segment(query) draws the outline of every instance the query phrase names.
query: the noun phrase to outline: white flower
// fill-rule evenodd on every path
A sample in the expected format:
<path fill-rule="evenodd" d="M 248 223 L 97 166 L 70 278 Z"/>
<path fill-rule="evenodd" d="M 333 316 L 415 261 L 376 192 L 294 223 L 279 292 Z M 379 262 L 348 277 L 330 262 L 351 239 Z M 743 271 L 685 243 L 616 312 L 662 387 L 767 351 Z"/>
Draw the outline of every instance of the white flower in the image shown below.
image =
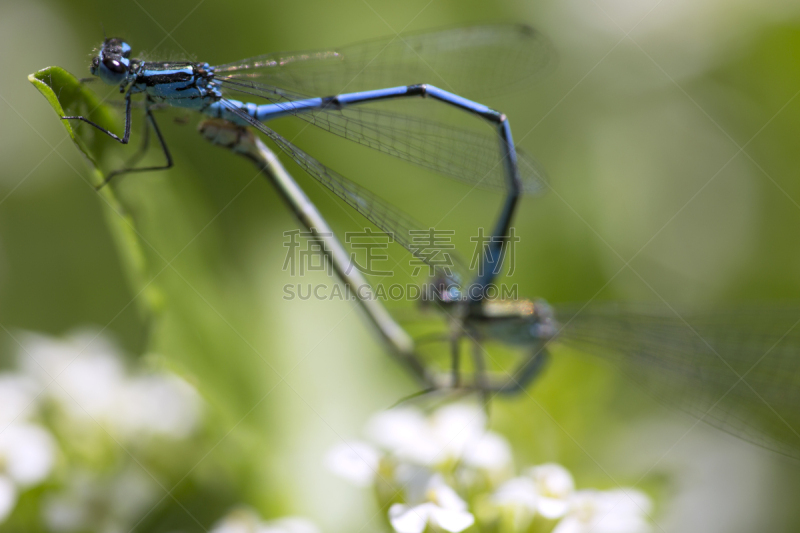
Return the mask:
<path fill-rule="evenodd" d="M 574 484 L 571 474 L 563 467 L 557 464 L 549 463 L 529 469 L 524 476 L 511 479 L 502 484 L 491 497 L 491 502 L 505 512 L 504 516 L 510 520 L 514 530 L 525 530 L 537 513 L 548 519 L 554 519 L 562 517 L 569 509 L 570 501 L 574 488 Z"/>
<path fill-rule="evenodd" d="M 49 474 L 53 466 L 56 446 L 52 437 L 45 429 L 35 425 L 26 423 L 24 424 L 13 424 L 7 427 L 0 435 L 0 470 L 17 485 L 23 487 L 33 486 L 43 481 Z"/>
<path fill-rule="evenodd" d="M 66 340 L 60 340 L 36 334 L 28 334 L 24 340 L 24 349 L 21 358 L 21 365 L 28 375 L 35 379 L 43 386 L 49 385 L 48 391 L 69 415 L 78 420 L 112 420 L 115 395 L 122 386 L 125 372 L 123 362 L 117 351 L 102 338 L 95 338 L 87 334 L 75 336 Z"/>
<path fill-rule="evenodd" d="M 466 464 L 473 467 L 489 471 L 501 471 L 511 464 L 512 458 L 511 448 L 507 440 L 503 437 L 491 431 L 487 431 L 480 436 L 473 442 L 468 444 L 465 449 L 463 454 L 462 461 Z"/>
<path fill-rule="evenodd" d="M 430 469 L 424 466 L 407 463 L 400 463 L 396 468 L 394 472 L 394 476 L 397 486 L 402 488 L 406 502 L 417 503 L 421 503 L 426 502 L 430 493 L 430 486 L 434 476 L 438 476 L 438 474 L 434 474 Z M 433 482 L 438 484 L 438 481 Z"/>
<path fill-rule="evenodd" d="M 212 528 L 210 533 L 256 533 L 258 527 L 260 523 L 260 519 L 256 513 L 248 509 L 236 509 L 217 522 Z"/>
<path fill-rule="evenodd" d="M 471 526 L 474 522 L 474 516 L 468 512 L 466 504 L 453 489 L 446 485 L 440 475 L 433 475 L 428 483 L 424 501 L 413 504 L 393 504 L 389 510 L 389 519 L 392 526 L 397 533 L 422 533 L 429 524 L 440 529 L 453 533 L 457 533 Z"/>
<path fill-rule="evenodd" d="M 0 523 L 7 518 L 16 504 L 19 488 L 26 488 L 41 483 L 50 473 L 54 464 L 56 446 L 53 438 L 46 430 L 36 425 L 24 423 L 15 423 L 6 427 L 0 435 Z"/>
<path fill-rule="evenodd" d="M 200 417 L 201 402 L 198 393 L 186 382 L 173 374 L 161 373 L 134 377 L 127 380 L 120 389 L 115 399 L 115 425 L 126 434 L 130 436 L 141 432 L 162 435 L 176 439 L 188 437 L 196 427 Z"/>
<path fill-rule="evenodd" d="M 487 423 L 486 415 L 483 409 L 475 405 L 459 404 L 451 404 L 443 407 L 434 412 L 430 421 L 433 436 L 449 455 L 454 458 L 464 458 L 465 452 L 474 447 L 477 442 L 485 435 Z"/>
<path fill-rule="evenodd" d="M 22 421 L 29 417 L 35 410 L 37 406 L 37 394 L 41 389 L 37 387 L 33 381 L 21 375 L 10 373 L 0 374 L 0 431 L 15 421 Z"/>
<path fill-rule="evenodd" d="M 507 481 L 499 487 L 492 496 L 492 500 L 499 505 L 510 505 L 523 507 L 533 512 L 537 510 L 538 496 L 535 484 L 531 479 L 524 477 L 518 477 Z"/>
<path fill-rule="evenodd" d="M 380 454 L 378 450 L 368 443 L 360 441 L 351 441 L 339 444 L 330 450 L 325 457 L 325 465 L 331 472 L 353 483 L 358 486 L 365 487 L 372 484 L 378 471 L 380 460 Z"/>
<path fill-rule="evenodd" d="M 510 512 L 516 530 L 524 529 L 536 513 L 539 499 L 535 483 L 529 477 L 518 477 L 507 481 L 500 486 L 491 497 L 491 501 L 497 506 L 506 509 Z"/>
<path fill-rule="evenodd" d="M 574 491 L 574 481 L 570 472 L 562 466 L 554 463 L 547 463 L 529 469 L 528 474 L 534 481 L 538 495 L 537 510 L 541 515 L 548 519 L 555 519 L 564 516 L 570 507 L 570 499 Z"/>
<path fill-rule="evenodd" d="M 397 408 L 379 413 L 371 418 L 367 425 L 366 432 L 368 437 L 379 446 L 395 455 L 400 459 L 422 464 L 430 464 L 434 459 L 437 453 L 426 417 L 418 409 L 408 408 Z"/>
<path fill-rule="evenodd" d="M 320 533 L 319 528 L 310 520 L 300 517 L 286 517 L 270 521 L 262 521 L 257 513 L 247 508 L 238 508 L 231 512 L 217 523 L 212 529 L 210 533 Z"/>
<path fill-rule="evenodd" d="M 71 473 L 64 490 L 48 496 L 43 503 L 43 518 L 49 530 L 58 532 L 91 531 L 128 531 L 145 512 L 158 500 L 159 488 L 149 475 L 136 465 L 107 477 L 102 477 L 93 472 L 79 470 Z"/>
<path fill-rule="evenodd" d="M 320 533 L 319 528 L 311 521 L 305 518 L 299 517 L 286 517 L 262 523 L 257 530 L 258 533 Z"/>
<path fill-rule="evenodd" d="M 2 523 L 10 514 L 16 504 L 17 498 L 17 490 L 12 480 L 5 476 L 0 475 L 0 523 Z"/>
<path fill-rule="evenodd" d="M 633 489 L 625 489 L 603 492 L 590 490 L 578 491 L 573 496 L 569 513 L 562 519 L 552 533 L 645 533 L 652 530 L 645 517 L 651 509 L 651 503 L 648 497 L 642 493 Z"/>
<path fill-rule="evenodd" d="M 70 418 L 91 424 L 95 422 L 118 429 L 124 437 L 147 435 L 161 435 L 177 439 L 186 437 L 195 429 L 200 417 L 201 402 L 198 394 L 189 384 L 173 374 L 164 372 L 131 377 L 118 350 L 104 338 L 89 334 L 79 334 L 64 340 L 53 339 L 42 335 L 28 334 L 25 339 L 21 365 L 27 374 L 41 386 L 48 386 L 48 393 Z"/>
<path fill-rule="evenodd" d="M 438 409 L 429 419 L 414 408 L 393 409 L 374 416 L 367 425 L 367 435 L 374 442 L 402 461 L 428 466 L 434 466 L 456 461 L 475 468 L 490 470 L 498 470 L 507 467 L 511 460 L 510 448 L 505 438 L 486 430 L 486 415 L 480 407 L 463 404 L 452 404 Z"/>

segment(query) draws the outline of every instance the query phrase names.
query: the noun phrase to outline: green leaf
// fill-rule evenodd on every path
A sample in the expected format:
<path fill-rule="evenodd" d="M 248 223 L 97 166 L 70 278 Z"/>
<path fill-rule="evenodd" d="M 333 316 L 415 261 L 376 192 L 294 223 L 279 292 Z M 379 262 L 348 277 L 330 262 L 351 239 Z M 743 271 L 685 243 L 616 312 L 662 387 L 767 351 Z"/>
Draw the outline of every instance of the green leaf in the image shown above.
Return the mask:
<path fill-rule="evenodd" d="M 120 131 L 122 127 L 116 114 L 82 83 L 70 73 L 59 67 L 48 67 L 28 76 L 29 80 L 50 104 L 59 118 L 66 115 L 82 115 L 110 131 Z M 157 286 L 146 282 L 147 263 L 133 218 L 129 215 L 115 195 L 111 187 L 104 187 L 97 192 L 103 201 L 105 216 L 121 257 L 126 273 L 135 292 L 144 291 L 145 299 L 136 299 L 147 303 L 141 310 L 157 310 L 161 308 L 163 299 Z M 108 167 L 115 158 L 113 153 L 120 143 L 93 127 L 84 123 L 79 126 L 77 121 L 61 119 L 62 123 L 73 141 L 90 162 L 89 183 L 99 185 L 104 179 L 103 169 Z"/>

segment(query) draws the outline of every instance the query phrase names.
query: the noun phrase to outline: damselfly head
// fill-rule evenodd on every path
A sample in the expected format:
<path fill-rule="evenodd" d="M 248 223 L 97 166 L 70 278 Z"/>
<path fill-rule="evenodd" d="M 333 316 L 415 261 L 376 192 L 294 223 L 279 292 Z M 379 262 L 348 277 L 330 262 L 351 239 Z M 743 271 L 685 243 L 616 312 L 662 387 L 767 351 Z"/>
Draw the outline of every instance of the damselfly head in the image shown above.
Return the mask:
<path fill-rule="evenodd" d="M 121 39 L 117 38 L 110 38 L 105 40 L 97 56 L 93 57 L 90 69 L 91 73 L 110 85 L 119 85 L 125 83 L 130 73 L 130 59 L 131 47 Z"/>

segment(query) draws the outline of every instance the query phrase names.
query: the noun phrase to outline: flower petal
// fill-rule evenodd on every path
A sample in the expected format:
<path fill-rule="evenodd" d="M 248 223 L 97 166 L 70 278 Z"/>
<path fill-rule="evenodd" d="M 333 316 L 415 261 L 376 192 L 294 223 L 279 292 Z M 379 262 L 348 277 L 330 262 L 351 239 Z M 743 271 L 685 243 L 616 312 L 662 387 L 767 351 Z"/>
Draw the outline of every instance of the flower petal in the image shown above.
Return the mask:
<path fill-rule="evenodd" d="M 58 387 L 49 387 L 48 391 L 58 401 L 66 411 L 77 419 L 92 422 L 92 419 L 113 420 L 116 414 L 114 410 L 116 394 L 123 383 L 125 371 L 122 357 L 116 349 L 101 336 L 86 333 L 63 340 L 36 334 L 28 334 L 23 341 L 25 356 L 20 358 L 20 364 L 26 374 L 43 384 L 48 384 L 54 376 L 58 376 Z"/>
<path fill-rule="evenodd" d="M 393 452 L 398 448 L 402 448 L 427 433 L 427 423 L 423 414 L 415 408 L 395 408 L 374 415 L 367 423 L 366 433 L 370 440 L 389 451 Z"/>
<path fill-rule="evenodd" d="M 424 504 L 412 507 L 402 504 L 393 504 L 390 508 L 388 514 L 391 525 L 397 533 L 421 533 L 425 530 L 431 510 L 432 504 Z"/>
<path fill-rule="evenodd" d="M 434 435 L 441 448 L 445 450 L 446 454 L 452 457 L 461 458 L 468 447 L 479 440 L 485 432 L 486 424 L 486 415 L 482 408 L 474 405 L 464 404 L 450 404 L 439 409 L 432 415 L 431 422 Z"/>
<path fill-rule="evenodd" d="M 17 490 L 12 480 L 4 476 L 0 476 L 0 523 L 4 521 L 11 513 L 17 501 Z"/>
<path fill-rule="evenodd" d="M 458 533 L 471 526 L 475 521 L 474 516 L 470 513 L 464 510 L 445 509 L 434 505 L 430 512 L 430 520 L 443 529 L 452 533 Z"/>
<path fill-rule="evenodd" d="M 535 484 L 529 477 L 518 477 L 507 481 L 497 489 L 492 496 L 492 500 L 497 505 L 522 508 L 531 512 L 536 512 L 538 504 L 538 497 Z"/>
<path fill-rule="evenodd" d="M 39 483 L 48 476 L 53 466 L 55 453 L 55 442 L 49 432 L 38 426 L 31 424 L 11 424 L 0 436 L 0 456 L 3 460 L 6 471 L 9 477 L 22 486 L 29 486 Z"/>
<path fill-rule="evenodd" d="M 507 467 L 511 464 L 512 457 L 511 448 L 507 440 L 501 436 L 493 432 L 486 432 L 475 441 L 467 445 L 462 458 L 465 464 L 477 468 L 493 471 L 501 470 Z"/>
<path fill-rule="evenodd" d="M 37 387 L 34 381 L 22 375 L 10 373 L 0 374 L 0 427 L 4 427 L 16 420 L 23 420 L 32 414 L 37 409 L 37 394 L 42 388 L 41 386 Z"/>
<path fill-rule="evenodd" d="M 320 533 L 319 527 L 313 522 L 307 518 L 294 516 L 290 516 L 270 521 L 264 525 L 273 526 L 278 533 Z"/>
<path fill-rule="evenodd" d="M 413 408 L 396 408 L 375 415 L 368 423 L 366 433 L 369 438 L 379 446 L 402 460 L 422 465 L 431 465 L 437 462 L 442 451 L 441 447 L 435 439 L 427 420 L 421 412 Z"/>
<path fill-rule="evenodd" d="M 437 474 L 430 479 L 428 486 L 428 495 L 430 500 L 434 502 L 443 509 L 458 511 L 467 511 L 467 504 L 452 488 L 445 483 L 441 475 Z"/>
<path fill-rule="evenodd" d="M 570 499 L 574 491 L 574 481 L 570 472 L 562 466 L 555 463 L 547 463 L 535 467 L 529 470 L 528 474 L 534 481 L 540 497 L 538 510 L 540 514 L 549 519 L 560 518 L 566 514 L 570 506 Z"/>
<path fill-rule="evenodd" d="M 425 502 L 427 498 L 428 487 L 431 479 L 434 475 L 429 468 L 415 464 L 401 463 L 395 467 L 394 475 L 397 485 L 404 488 L 405 498 L 405 502 L 412 505 Z"/>
<path fill-rule="evenodd" d="M 194 388 L 176 375 L 168 373 L 159 373 L 127 378 L 115 395 L 117 415 L 111 421 L 127 436 L 157 434 L 176 439 L 184 438 L 190 435 L 198 425 L 201 412 L 201 399 Z"/>
<path fill-rule="evenodd" d="M 564 499 L 540 497 L 537 506 L 537 511 L 544 517 L 551 520 L 559 518 L 565 515 L 568 511 L 570 507 L 570 503 L 568 499 Z"/>
<path fill-rule="evenodd" d="M 649 499 L 642 493 L 633 489 L 602 492 L 594 490 L 583 490 L 575 492 L 572 498 L 570 515 L 561 522 L 574 521 L 582 527 L 581 531 L 590 531 L 594 533 L 642 533 L 652 530 L 644 517 L 650 506 Z M 555 532 L 562 533 L 556 528 Z"/>
<path fill-rule="evenodd" d="M 532 477 L 539 487 L 540 493 L 554 496 L 565 497 L 570 495 L 574 490 L 574 481 L 570 472 L 564 467 L 555 463 L 546 463 L 529 469 L 528 474 Z"/>
<path fill-rule="evenodd" d="M 615 490 L 603 492 L 604 505 L 614 507 L 618 513 L 638 515 L 644 515 L 649 513 L 652 507 L 652 503 L 649 497 L 640 491 L 632 488 L 623 488 Z"/>
<path fill-rule="evenodd" d="M 255 512 L 248 508 L 239 508 L 233 510 L 215 524 L 210 533 L 256 533 L 260 525 L 260 518 Z"/>
<path fill-rule="evenodd" d="M 590 529 L 584 529 L 584 524 L 574 516 L 567 516 L 560 521 L 552 531 L 551 533 L 584 533 L 588 531 L 593 531 Z"/>
<path fill-rule="evenodd" d="M 650 499 L 638 490 L 632 489 L 619 489 L 599 493 L 598 498 L 599 502 L 594 518 L 594 528 L 599 533 L 642 533 L 652 530 L 644 517 L 649 511 L 651 507 Z"/>
<path fill-rule="evenodd" d="M 380 458 L 379 452 L 370 444 L 360 441 L 351 441 L 338 444 L 327 453 L 324 462 L 326 467 L 334 474 L 358 486 L 365 487 L 371 485 L 378 471 Z"/>

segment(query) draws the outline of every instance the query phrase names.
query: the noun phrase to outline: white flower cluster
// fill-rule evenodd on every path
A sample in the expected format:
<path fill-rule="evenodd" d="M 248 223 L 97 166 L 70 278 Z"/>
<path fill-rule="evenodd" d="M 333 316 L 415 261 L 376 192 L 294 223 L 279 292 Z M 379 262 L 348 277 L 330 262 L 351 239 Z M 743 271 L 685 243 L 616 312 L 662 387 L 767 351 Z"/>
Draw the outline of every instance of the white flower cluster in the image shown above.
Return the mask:
<path fill-rule="evenodd" d="M 335 474 L 363 487 L 374 487 L 381 507 L 388 506 L 387 520 L 396 533 L 422 533 L 427 530 L 459 533 L 474 525 L 500 532 L 520 532 L 535 527 L 536 531 L 551 531 L 555 533 L 645 533 L 651 530 L 646 518 L 651 506 L 649 498 L 638 490 L 624 489 L 610 491 L 576 490 L 572 475 L 562 466 L 550 463 L 528 468 L 516 476 L 510 446 L 504 437 L 487 429 L 487 419 L 482 408 L 466 404 L 452 404 L 440 408 L 428 416 L 414 408 L 396 408 L 373 416 L 366 426 L 367 441 L 345 442 L 331 449 L 325 459 L 326 466 Z"/>
<path fill-rule="evenodd" d="M 200 398 L 194 389 L 175 375 L 167 372 L 133 374 L 127 371 L 123 359 L 114 347 L 97 335 L 81 334 L 62 340 L 35 334 L 24 334 L 17 368 L 0 374 L 0 523 L 6 520 L 15 507 L 20 492 L 42 483 L 51 477 L 56 466 L 62 467 L 66 489 L 60 494 L 47 493 L 43 508 L 44 520 L 58 530 L 85 530 L 88 520 L 79 520 L 89 507 L 96 508 L 97 500 L 116 493 L 105 486 L 99 490 L 90 490 L 90 479 L 101 478 L 63 459 L 75 460 L 75 450 L 66 448 L 78 446 L 76 436 L 96 435 L 122 444 L 147 437 L 159 436 L 174 439 L 185 437 L 196 428 L 200 415 Z M 128 505 L 135 500 L 126 488 L 123 494 L 118 494 L 121 505 Z M 93 448 L 81 450 L 86 458 L 98 455 Z M 75 527 L 57 527 L 73 522 Z"/>
<path fill-rule="evenodd" d="M 36 395 L 35 384 L 24 376 L 10 373 L 0 374 L 0 522 L 4 521 L 15 507 L 19 492 L 42 483 L 49 476 L 55 462 L 56 442 L 49 431 L 32 421 L 30 415 L 34 413 L 30 407 L 35 403 Z"/>
<path fill-rule="evenodd" d="M 187 437 L 197 425 L 200 415 L 200 402 L 198 394 L 192 387 L 172 373 L 130 373 L 117 349 L 105 339 L 89 333 L 74 335 L 64 340 L 33 334 L 26 335 L 23 340 L 24 352 L 20 357 L 21 368 L 73 423 L 93 427 L 101 426 L 115 437 L 127 440 L 139 437 L 160 436 L 176 439 Z"/>
<path fill-rule="evenodd" d="M 128 465 L 124 470 L 107 475 L 103 475 L 84 469 L 74 469 L 69 475 L 64 488 L 57 492 L 49 492 L 44 495 L 42 509 L 44 522 L 50 532 L 74 532 L 81 531 L 113 532 L 129 530 L 132 525 L 137 523 L 157 502 L 163 492 L 152 478 L 137 465 Z"/>
<path fill-rule="evenodd" d="M 269 521 L 263 521 L 256 512 L 248 508 L 238 508 L 231 512 L 217 523 L 209 533 L 320 533 L 319 528 L 308 519 L 300 517 L 286 517 Z"/>

